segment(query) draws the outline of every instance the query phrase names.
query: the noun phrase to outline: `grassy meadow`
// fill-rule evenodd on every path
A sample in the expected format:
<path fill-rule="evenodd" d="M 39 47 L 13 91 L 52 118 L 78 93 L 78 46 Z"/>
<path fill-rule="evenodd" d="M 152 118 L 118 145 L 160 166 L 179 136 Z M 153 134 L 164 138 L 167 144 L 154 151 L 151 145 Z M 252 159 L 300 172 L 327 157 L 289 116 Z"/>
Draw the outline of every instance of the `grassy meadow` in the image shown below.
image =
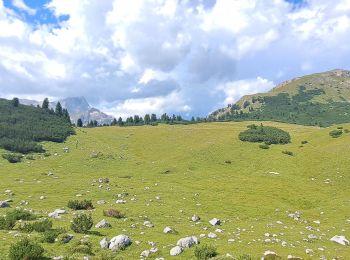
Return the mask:
<path fill-rule="evenodd" d="M 154 259 L 158 257 L 184 259 L 194 259 L 194 248 L 187 249 L 179 257 L 170 257 L 169 251 L 180 238 L 192 235 L 208 234 L 220 228 L 223 232 L 216 232 L 217 238 L 200 238 L 201 244 L 215 245 L 220 256 L 250 254 L 255 260 L 267 250 L 273 250 L 285 260 L 289 254 L 309 259 L 331 258 L 350 259 L 350 247 L 328 241 L 335 235 L 344 235 L 350 239 L 350 133 L 345 133 L 339 138 L 331 138 L 328 133 L 337 127 L 322 128 L 267 122 L 263 125 L 276 126 L 289 132 L 293 142 L 285 145 L 272 145 L 269 150 L 260 149 L 259 144 L 242 142 L 238 138 L 238 134 L 252 122 L 215 123 L 188 125 L 161 125 L 157 126 L 81 128 L 63 144 L 47 142 L 42 144 L 52 156 L 35 155 L 35 160 L 25 160 L 21 163 L 11 164 L 0 158 L 0 200 L 12 198 L 11 208 L 0 209 L 0 215 L 22 204 L 21 208 L 30 209 L 44 216 L 60 207 L 69 211 L 59 219 L 53 219 L 54 227 L 65 227 L 75 238 L 69 243 L 64 245 L 43 243 L 46 257 L 65 256 L 80 260 L 85 255 L 72 255 L 70 251 L 72 243 L 86 235 L 76 234 L 69 228 L 70 221 L 77 212 L 67 209 L 67 201 L 74 199 L 91 199 L 96 209 L 90 211 L 95 223 L 105 218 L 113 227 L 108 229 L 92 229 L 89 238 L 93 245 L 94 259 L 102 259 L 102 255 L 109 250 L 100 249 L 99 242 L 104 237 L 111 238 L 120 234 L 128 235 L 134 243 L 126 249 L 115 254 L 116 259 L 139 259 L 141 252 L 152 247 L 148 242 L 153 240 L 159 250 L 149 258 Z M 28 235 L 1 230 L 0 235 L 0 259 L 6 259 L 10 244 Z M 103 216 L 103 209 L 117 208 L 127 215 L 125 219 L 114 219 Z M 125 204 L 116 204 L 117 194 L 128 192 Z M 213 227 L 207 222 L 215 217 L 222 221 L 221 227 Z M 99 178 L 110 178 L 110 185 L 92 183 Z M 301 218 L 298 222 L 287 215 L 296 211 L 301 212 Z M 164 234 L 163 230 L 168 225 L 176 230 L 177 234 Z M 189 220 L 193 214 L 198 214 L 202 220 L 197 224 Z M 154 225 L 153 229 L 142 225 L 145 220 L 150 220 Z M 31 239 L 39 239 L 41 235 L 37 233 L 30 233 Z M 15 195 L 10 198 L 4 194 L 9 188 Z M 266 242 L 265 239 L 279 239 L 277 243 Z M 284 150 L 292 151 L 294 156 L 283 154 Z M 97 205 L 97 200 L 105 200 L 107 204 Z M 317 239 L 308 239 L 309 234 L 317 235 Z M 313 249 L 313 254 L 306 254 L 305 249 Z M 64 153 L 63 147 L 69 147 L 70 153 Z M 350 124 L 343 124 L 343 128 L 350 128 Z M 90 155 L 100 153 L 96 159 Z M 302 140 L 309 143 L 301 145 Z M 49 171 L 55 175 L 48 176 Z M 135 241 L 141 242 L 138 246 Z"/>

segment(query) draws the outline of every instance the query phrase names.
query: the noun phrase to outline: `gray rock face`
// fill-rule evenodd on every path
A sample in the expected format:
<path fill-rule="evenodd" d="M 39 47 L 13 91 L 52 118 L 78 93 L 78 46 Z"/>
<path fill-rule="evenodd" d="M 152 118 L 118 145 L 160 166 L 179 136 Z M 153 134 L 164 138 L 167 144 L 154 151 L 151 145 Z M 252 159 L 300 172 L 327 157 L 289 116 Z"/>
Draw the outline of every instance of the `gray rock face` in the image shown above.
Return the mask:
<path fill-rule="evenodd" d="M 218 225 L 222 224 L 221 223 L 220 219 L 214 218 L 208 222 L 213 226 Z"/>
<path fill-rule="evenodd" d="M 0 208 L 5 208 L 10 207 L 10 204 L 6 201 L 0 201 Z"/>
<path fill-rule="evenodd" d="M 107 249 L 109 246 L 109 242 L 107 238 L 103 238 L 100 242 L 100 247 L 103 249 Z"/>
<path fill-rule="evenodd" d="M 170 251 L 170 254 L 171 256 L 175 256 L 180 255 L 183 251 L 182 247 L 178 246 L 173 247 Z"/>
<path fill-rule="evenodd" d="M 179 246 L 183 248 L 189 248 L 193 246 L 194 245 L 199 244 L 198 238 L 195 236 L 191 236 L 183 238 L 182 238 L 177 241 L 177 246 Z"/>
<path fill-rule="evenodd" d="M 334 236 L 329 240 L 339 244 L 344 245 L 344 246 L 349 245 L 349 240 L 347 240 L 345 236 L 341 236 L 335 235 L 337 236 Z"/>
<path fill-rule="evenodd" d="M 131 240 L 128 236 L 121 234 L 123 235 L 119 235 L 114 237 L 110 240 L 109 246 L 109 250 L 110 249 L 114 251 L 118 251 L 117 250 L 123 249 L 131 245 L 132 241 Z"/>
<path fill-rule="evenodd" d="M 104 219 L 102 220 L 95 225 L 96 228 L 110 228 L 111 226 L 111 224 Z"/>

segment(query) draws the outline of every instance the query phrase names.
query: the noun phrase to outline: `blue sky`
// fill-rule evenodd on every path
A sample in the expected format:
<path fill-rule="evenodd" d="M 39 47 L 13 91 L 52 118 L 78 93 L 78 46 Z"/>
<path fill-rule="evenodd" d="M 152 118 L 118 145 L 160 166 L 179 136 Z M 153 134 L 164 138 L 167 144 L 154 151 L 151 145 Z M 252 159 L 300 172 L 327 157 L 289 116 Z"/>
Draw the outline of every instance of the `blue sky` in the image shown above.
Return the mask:
<path fill-rule="evenodd" d="M 91 104 L 100 108 L 115 116 L 124 116 L 148 113 L 177 113 L 186 116 L 203 116 L 216 109 L 236 101 L 243 95 L 266 91 L 283 81 L 298 76 L 337 68 L 350 69 L 350 0 L 290 0 L 246 0 L 242 1 L 226 0 L 159 1 L 151 0 L 135 0 L 131 1 L 117 0 L 106 1 L 94 0 L 0 0 L 0 96 L 9 98 L 16 96 L 24 98 L 41 99 L 47 96 L 52 100 L 72 96 L 85 96 Z"/>

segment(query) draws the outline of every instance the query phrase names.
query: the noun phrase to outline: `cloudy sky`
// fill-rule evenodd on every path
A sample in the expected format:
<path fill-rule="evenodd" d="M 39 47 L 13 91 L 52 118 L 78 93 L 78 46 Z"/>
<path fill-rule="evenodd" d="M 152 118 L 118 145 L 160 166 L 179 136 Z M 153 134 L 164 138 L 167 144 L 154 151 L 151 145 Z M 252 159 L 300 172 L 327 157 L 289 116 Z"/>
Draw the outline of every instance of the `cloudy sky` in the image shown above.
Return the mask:
<path fill-rule="evenodd" d="M 115 116 L 164 112 L 188 115 L 203 116 L 218 108 L 235 101 L 245 94 L 266 91 L 282 81 L 300 75 L 339 68 L 350 69 L 350 0 L 152 0 L 0 0 L 0 97 L 10 98 L 14 96 L 39 100 L 47 96 L 53 99 L 75 96 L 85 96 L 91 104 Z"/>

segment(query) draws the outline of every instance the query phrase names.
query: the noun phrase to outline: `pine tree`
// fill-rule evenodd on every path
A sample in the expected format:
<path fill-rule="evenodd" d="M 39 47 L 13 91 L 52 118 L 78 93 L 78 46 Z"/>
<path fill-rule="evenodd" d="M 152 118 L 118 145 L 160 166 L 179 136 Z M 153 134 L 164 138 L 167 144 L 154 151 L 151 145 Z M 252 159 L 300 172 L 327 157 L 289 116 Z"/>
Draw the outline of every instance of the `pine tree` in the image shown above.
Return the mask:
<path fill-rule="evenodd" d="M 149 114 L 146 114 L 144 117 L 144 122 L 146 125 L 150 124 L 151 118 Z"/>
<path fill-rule="evenodd" d="M 49 109 L 49 102 L 48 98 L 45 98 L 42 104 L 42 108 L 45 109 Z"/>
<path fill-rule="evenodd" d="M 15 96 L 11 102 L 14 107 L 18 107 L 19 105 L 19 99 L 16 97 Z"/>
<path fill-rule="evenodd" d="M 63 111 L 62 106 L 60 102 L 57 102 L 55 110 L 55 113 L 60 116 L 63 116 Z"/>
<path fill-rule="evenodd" d="M 118 125 L 120 126 L 124 125 L 124 123 L 121 117 L 119 117 L 118 120 Z"/>
<path fill-rule="evenodd" d="M 157 121 L 157 117 L 156 114 L 152 114 L 151 117 L 151 122 L 156 122 Z"/>
<path fill-rule="evenodd" d="M 117 125 L 117 121 L 115 117 L 111 123 L 111 126 L 116 126 Z"/>
<path fill-rule="evenodd" d="M 82 127 L 83 125 L 82 119 L 79 118 L 77 121 L 77 127 Z"/>

